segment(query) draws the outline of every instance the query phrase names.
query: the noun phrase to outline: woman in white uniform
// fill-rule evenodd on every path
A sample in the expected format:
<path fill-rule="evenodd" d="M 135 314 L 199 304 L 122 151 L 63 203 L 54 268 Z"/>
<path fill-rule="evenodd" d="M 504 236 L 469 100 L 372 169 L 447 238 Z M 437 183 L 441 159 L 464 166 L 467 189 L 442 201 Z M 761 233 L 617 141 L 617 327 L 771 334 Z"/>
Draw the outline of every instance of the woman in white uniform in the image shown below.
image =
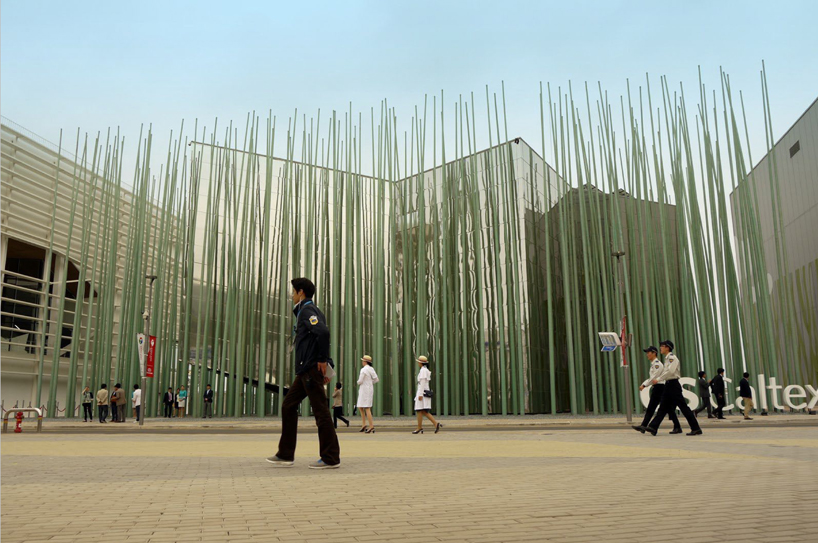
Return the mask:
<path fill-rule="evenodd" d="M 426 356 L 419 356 L 417 360 L 420 369 L 417 380 L 418 386 L 415 398 L 415 410 L 417 413 L 417 429 L 411 433 L 416 434 L 423 433 L 422 423 L 424 416 L 430 420 L 435 427 L 435 433 L 438 433 L 442 425 L 436 421 L 430 412 L 431 408 L 431 397 L 423 393 L 430 390 L 431 373 L 428 367 L 429 362 Z"/>
<path fill-rule="evenodd" d="M 375 433 L 374 423 L 371 410 L 373 404 L 374 390 L 374 384 L 380 381 L 372 365 L 372 359 L 369 355 L 365 355 L 361 360 L 362 366 L 357 383 L 359 387 L 358 397 L 356 406 L 360 412 L 362 419 L 362 427 L 360 432 Z M 369 427 L 367 427 L 367 418 L 369 423 Z"/>

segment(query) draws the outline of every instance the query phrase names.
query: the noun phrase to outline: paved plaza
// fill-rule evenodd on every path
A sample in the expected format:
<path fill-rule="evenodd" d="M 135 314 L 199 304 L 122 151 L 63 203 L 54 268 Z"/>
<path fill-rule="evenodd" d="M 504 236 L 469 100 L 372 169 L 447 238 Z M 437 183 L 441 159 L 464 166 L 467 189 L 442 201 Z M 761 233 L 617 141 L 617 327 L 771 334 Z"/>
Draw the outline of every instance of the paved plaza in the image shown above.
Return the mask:
<path fill-rule="evenodd" d="M 403 427 L 368 435 L 344 429 L 341 433 L 342 469 L 316 472 L 306 466 L 317 457 L 317 437 L 312 421 L 303 419 L 296 462 L 293 468 L 278 468 L 263 461 L 276 450 L 277 434 L 249 433 L 42 433 L 4 434 L 2 442 L 2 543 L 51 541 L 56 542 L 308 541 L 340 543 L 391 541 L 410 542 L 451 541 L 551 541 L 556 542 L 613 541 L 759 542 L 814 541 L 818 530 L 818 427 L 705 426 L 705 436 L 670 436 L 664 427 L 658 437 L 643 436 L 623 426 L 619 429 L 557 430 L 535 427 L 525 430 L 476 427 L 456 431 L 459 422 L 451 420 L 440 434 L 411 435 Z"/>

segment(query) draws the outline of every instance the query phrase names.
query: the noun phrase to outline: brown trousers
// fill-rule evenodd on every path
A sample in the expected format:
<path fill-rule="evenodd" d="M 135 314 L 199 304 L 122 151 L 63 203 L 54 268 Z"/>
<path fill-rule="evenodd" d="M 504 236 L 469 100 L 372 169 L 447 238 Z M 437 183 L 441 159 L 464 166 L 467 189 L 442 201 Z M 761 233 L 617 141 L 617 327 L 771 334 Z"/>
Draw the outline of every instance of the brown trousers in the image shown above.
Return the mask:
<path fill-rule="evenodd" d="M 309 397 L 310 402 L 318 429 L 320 454 L 321 459 L 328 465 L 334 465 L 340 463 L 340 448 L 330 412 L 327 397 L 325 392 L 322 373 L 316 366 L 305 374 L 296 376 L 284 399 L 282 406 L 282 431 L 277 456 L 284 460 L 294 460 L 297 438 L 298 414 L 298 407 L 305 397 Z"/>

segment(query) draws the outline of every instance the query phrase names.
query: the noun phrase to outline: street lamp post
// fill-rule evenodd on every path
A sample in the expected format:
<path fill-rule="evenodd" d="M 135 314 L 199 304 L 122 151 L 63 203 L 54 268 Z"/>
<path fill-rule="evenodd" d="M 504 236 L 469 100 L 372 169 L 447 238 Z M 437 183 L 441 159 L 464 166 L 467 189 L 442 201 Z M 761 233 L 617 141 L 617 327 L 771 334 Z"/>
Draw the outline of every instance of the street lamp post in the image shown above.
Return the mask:
<path fill-rule="evenodd" d="M 624 287 L 623 266 L 622 259 L 625 255 L 624 251 L 612 252 L 612 256 L 617 258 L 619 300 L 619 314 L 622 315 L 621 335 L 620 339 L 622 351 L 622 366 L 624 370 L 625 399 L 626 401 L 626 419 L 629 424 L 632 422 L 632 393 L 630 379 L 630 373 L 626 357 L 627 337 L 625 325 L 627 316 L 626 317 L 624 306 Z"/>
<path fill-rule="evenodd" d="M 143 353 L 143 360 L 140 360 L 142 373 L 141 398 L 141 411 L 140 415 L 139 426 L 142 427 L 147 413 L 147 408 L 148 398 L 146 389 L 147 381 L 147 366 L 146 361 L 150 347 L 150 314 L 152 302 L 152 296 L 153 284 L 157 277 L 156 275 L 146 275 L 145 278 L 149 280 L 149 294 L 148 303 L 144 312 L 143 317 L 145 321 Z"/>

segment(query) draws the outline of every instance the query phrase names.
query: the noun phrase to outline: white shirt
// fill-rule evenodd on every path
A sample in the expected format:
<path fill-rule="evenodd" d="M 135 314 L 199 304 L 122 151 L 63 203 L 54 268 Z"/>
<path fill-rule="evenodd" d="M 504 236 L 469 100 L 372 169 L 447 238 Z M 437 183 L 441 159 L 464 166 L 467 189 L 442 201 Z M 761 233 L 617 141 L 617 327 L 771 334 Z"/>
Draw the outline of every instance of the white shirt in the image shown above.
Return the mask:
<path fill-rule="evenodd" d="M 669 353 L 665 358 L 663 370 L 655 379 L 660 383 L 671 380 L 678 379 L 681 377 L 680 372 L 680 362 L 674 353 Z"/>
<path fill-rule="evenodd" d="M 648 379 L 642 383 L 642 387 L 648 387 L 653 384 L 653 380 L 657 378 L 663 371 L 664 367 L 661 361 L 656 357 L 651 363 L 650 373 Z M 656 382 L 658 384 L 664 384 L 664 380 Z"/>
<path fill-rule="evenodd" d="M 132 397 L 133 405 L 134 407 L 141 406 L 141 389 L 136 389 L 138 390 L 134 390 Z"/>

